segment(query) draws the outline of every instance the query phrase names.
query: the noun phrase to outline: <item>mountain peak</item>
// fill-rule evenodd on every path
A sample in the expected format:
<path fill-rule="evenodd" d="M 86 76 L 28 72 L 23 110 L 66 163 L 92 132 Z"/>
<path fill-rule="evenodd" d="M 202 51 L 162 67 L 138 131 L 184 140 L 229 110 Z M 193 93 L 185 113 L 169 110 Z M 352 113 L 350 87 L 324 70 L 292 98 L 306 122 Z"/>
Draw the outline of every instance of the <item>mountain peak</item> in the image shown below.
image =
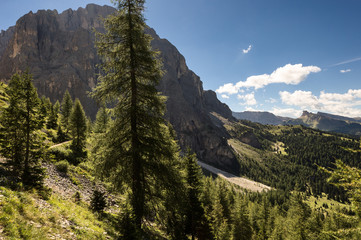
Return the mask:
<path fill-rule="evenodd" d="M 59 14 L 55 11 L 47 10 L 41 10 L 34 14 L 27 14 L 18 20 L 13 33 L 6 38 L 4 32 L 0 37 L 0 81 L 7 81 L 15 72 L 22 71 L 29 67 L 34 79 L 34 84 L 38 90 L 39 95 L 49 97 L 52 102 L 62 99 L 64 93 L 67 89 L 73 98 L 79 98 L 88 115 L 95 116 L 97 109 L 96 103 L 87 95 L 96 84 L 99 71 L 96 66 L 101 62 L 94 45 L 94 28 L 101 33 L 105 31 L 100 17 L 105 17 L 114 12 L 114 8 L 107 6 L 101 6 L 94 4 L 89 4 L 84 8 L 76 10 L 68 9 Z M 217 125 L 211 113 L 215 112 L 224 118 L 233 118 L 227 105 L 221 103 L 217 98 L 215 93 L 211 91 L 204 91 L 200 77 L 188 68 L 185 59 L 169 41 L 160 38 L 153 29 L 149 28 L 145 30 L 155 39 L 151 42 L 153 49 L 160 51 L 165 73 L 158 87 L 159 91 L 167 97 L 166 106 L 167 104 L 166 118 L 173 126 L 177 134 L 180 146 L 185 150 L 189 147 L 197 154 L 198 158 L 217 167 L 235 174 L 239 174 L 239 164 L 231 148 L 225 139 L 226 135 L 222 126 Z"/>

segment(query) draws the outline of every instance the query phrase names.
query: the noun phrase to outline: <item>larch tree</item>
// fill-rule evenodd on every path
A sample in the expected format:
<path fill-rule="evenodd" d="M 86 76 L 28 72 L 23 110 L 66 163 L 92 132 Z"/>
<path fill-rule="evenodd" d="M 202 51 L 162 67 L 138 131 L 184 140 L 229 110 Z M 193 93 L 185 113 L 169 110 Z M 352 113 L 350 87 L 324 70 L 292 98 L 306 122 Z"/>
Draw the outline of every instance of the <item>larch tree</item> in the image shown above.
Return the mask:
<path fill-rule="evenodd" d="M 61 122 L 64 129 L 67 134 L 70 130 L 69 125 L 69 120 L 70 116 L 73 106 L 73 102 L 68 90 L 66 90 L 66 92 L 64 94 L 61 105 Z"/>
<path fill-rule="evenodd" d="M 74 105 L 74 106 L 69 117 L 69 127 L 72 139 L 71 148 L 73 152 L 74 160 L 76 164 L 79 163 L 80 159 L 85 157 L 86 155 L 85 147 L 87 130 L 87 119 L 84 111 L 79 99 L 76 99 Z"/>
<path fill-rule="evenodd" d="M 156 88 L 162 76 L 161 64 L 158 58 L 157 52 L 153 51 L 150 45 L 151 37 L 144 32 L 146 26 L 143 14 L 145 0 L 116 0 L 117 11 L 104 20 L 106 32 L 104 34 L 98 33 L 96 42 L 99 54 L 103 60 L 101 67 L 104 75 L 99 77 L 99 83 L 93 91 L 93 95 L 99 102 L 114 103 L 113 113 L 114 119 L 105 136 L 103 152 L 96 161 L 99 172 L 109 179 L 117 188 L 129 191 L 130 215 L 136 238 L 143 234 L 146 216 L 154 216 L 156 207 L 165 199 L 164 193 L 177 190 L 179 166 L 178 148 L 163 117 L 165 109 L 165 98 L 160 95 Z"/>
<path fill-rule="evenodd" d="M 27 72 L 20 75 L 18 74 L 13 75 L 6 90 L 8 98 L 8 105 L 1 113 L 0 119 L 1 125 L 0 151 L 2 156 L 6 159 L 8 167 L 16 181 L 22 182 L 23 186 L 32 187 L 42 186 L 42 182 L 44 174 L 39 161 L 44 158 L 45 148 L 44 140 L 45 138 L 39 130 L 44 126 L 43 116 L 40 111 L 40 101 L 35 88 L 32 83 L 32 76 Z"/>

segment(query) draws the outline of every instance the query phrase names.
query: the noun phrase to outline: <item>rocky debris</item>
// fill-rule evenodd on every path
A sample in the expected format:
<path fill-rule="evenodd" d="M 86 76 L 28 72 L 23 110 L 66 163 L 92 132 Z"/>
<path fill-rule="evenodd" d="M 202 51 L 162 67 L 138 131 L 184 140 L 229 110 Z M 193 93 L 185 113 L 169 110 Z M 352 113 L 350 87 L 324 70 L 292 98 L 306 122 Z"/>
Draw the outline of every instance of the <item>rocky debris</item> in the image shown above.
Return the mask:
<path fill-rule="evenodd" d="M 68 174 L 60 173 L 56 168 L 54 164 L 45 162 L 43 165 L 47 172 L 47 177 L 45 178 L 44 185 L 52 189 L 52 191 L 60 196 L 64 199 L 68 199 L 75 200 L 75 195 L 78 191 L 80 194 L 81 200 L 89 204 L 94 191 L 97 189 L 101 191 L 106 193 L 107 202 L 107 206 L 106 211 L 114 212 L 119 211 L 118 206 L 119 198 L 112 194 L 107 192 L 106 188 L 100 182 L 96 183 L 90 180 L 86 176 L 76 173 L 72 172 Z"/>
<path fill-rule="evenodd" d="M 231 183 L 236 185 L 242 188 L 253 192 L 257 192 L 268 191 L 272 189 L 272 188 L 268 186 L 258 182 L 242 177 L 238 177 L 234 175 L 229 173 L 213 167 L 205 163 L 198 161 L 198 164 L 203 168 L 220 177 L 226 180 Z"/>

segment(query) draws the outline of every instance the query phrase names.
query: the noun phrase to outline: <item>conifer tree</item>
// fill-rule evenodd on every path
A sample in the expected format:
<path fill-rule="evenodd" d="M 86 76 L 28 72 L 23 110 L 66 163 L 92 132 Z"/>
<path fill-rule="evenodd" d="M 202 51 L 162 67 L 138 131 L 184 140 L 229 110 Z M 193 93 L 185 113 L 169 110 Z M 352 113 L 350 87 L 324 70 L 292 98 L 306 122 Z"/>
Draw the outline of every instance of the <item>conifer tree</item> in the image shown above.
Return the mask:
<path fill-rule="evenodd" d="M 48 119 L 46 124 L 48 129 L 57 129 L 58 125 L 58 116 L 57 111 L 56 111 L 54 106 L 52 105 L 51 105 L 48 112 Z"/>
<path fill-rule="evenodd" d="M 73 163 L 78 163 L 80 159 L 86 156 L 85 147 L 86 136 L 87 130 L 87 119 L 84 111 L 79 99 L 75 99 L 75 103 L 70 116 L 69 119 L 69 126 L 71 133 L 72 140 L 71 147 L 71 148 L 73 152 L 75 162 Z"/>
<path fill-rule="evenodd" d="M 6 86 L 4 83 L 0 82 L 0 110 L 6 106 L 7 106 L 8 98 L 7 94 L 6 96 L 6 90 L 5 92 Z"/>
<path fill-rule="evenodd" d="M 66 92 L 64 94 L 63 99 L 61 105 L 61 121 L 63 128 L 67 134 L 70 130 L 69 125 L 69 120 L 73 106 L 73 101 L 67 89 Z"/>
<path fill-rule="evenodd" d="M 186 169 L 187 191 L 187 195 L 186 226 L 186 232 L 190 234 L 192 239 L 195 239 L 196 236 L 198 240 L 199 239 L 209 239 L 210 235 L 210 227 L 207 221 L 204 210 L 202 204 L 200 200 L 202 187 L 202 174 L 200 166 L 197 163 L 197 159 L 195 154 L 191 154 L 189 149 L 185 159 Z"/>
<path fill-rule="evenodd" d="M 100 108 L 97 113 L 95 122 L 93 128 L 93 132 L 96 133 L 105 133 L 108 128 L 110 121 L 110 116 L 107 108 L 103 106 L 103 107 Z"/>
<path fill-rule="evenodd" d="M 102 141 L 107 145 L 102 148 L 104 152 L 100 155 L 97 164 L 99 171 L 119 188 L 129 189 L 132 222 L 138 234 L 142 235 L 144 224 L 145 216 L 155 214 L 154 211 L 165 198 L 167 191 L 176 191 L 179 180 L 177 146 L 171 135 L 169 130 L 163 119 L 165 109 L 164 98 L 158 94 L 156 87 L 162 76 L 161 65 L 156 52 L 152 51 L 150 45 L 151 37 L 143 32 L 146 27 L 142 13 L 144 9 L 144 0 L 119 0 L 115 2 L 118 8 L 116 12 L 105 20 L 106 34 L 97 34 L 98 54 L 103 57 L 102 71 L 106 74 L 99 78 L 99 83 L 92 94 L 101 102 L 115 102 L 114 113 L 114 120 L 106 134 L 106 141 Z"/>
<path fill-rule="evenodd" d="M 8 166 L 13 176 L 16 180 L 21 182 L 26 186 L 41 186 L 44 174 L 39 162 L 44 156 L 45 149 L 43 142 L 44 138 L 39 130 L 43 127 L 43 117 L 40 111 L 40 101 L 38 97 L 37 92 L 32 83 L 32 76 L 27 71 L 21 75 L 17 74 L 13 75 L 6 90 L 9 100 L 8 107 L 3 110 L 0 117 L 2 138 L 0 140 L 0 151 L 2 156 L 6 158 Z"/>
<path fill-rule="evenodd" d="M 55 102 L 53 109 L 54 107 L 54 112 L 57 114 L 59 114 L 60 108 L 60 104 L 58 100 Z"/>

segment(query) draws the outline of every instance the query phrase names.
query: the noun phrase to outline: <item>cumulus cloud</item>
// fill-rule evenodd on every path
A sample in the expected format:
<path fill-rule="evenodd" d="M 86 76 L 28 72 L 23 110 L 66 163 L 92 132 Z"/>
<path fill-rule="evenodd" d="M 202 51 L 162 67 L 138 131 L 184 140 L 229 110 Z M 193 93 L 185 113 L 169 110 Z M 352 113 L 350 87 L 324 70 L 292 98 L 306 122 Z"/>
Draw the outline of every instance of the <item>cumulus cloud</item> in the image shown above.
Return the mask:
<path fill-rule="evenodd" d="M 270 74 L 256 75 L 248 77 L 245 81 L 241 81 L 235 84 L 231 83 L 224 84 L 224 85 L 219 87 L 215 92 L 222 94 L 222 93 L 235 94 L 242 90 L 240 88 L 253 88 L 257 89 L 262 88 L 270 84 L 277 83 L 282 83 L 287 84 L 296 85 L 305 80 L 310 73 L 316 73 L 321 71 L 320 67 L 314 66 L 304 66 L 301 64 L 288 64 L 284 66 L 277 69 Z"/>
<path fill-rule="evenodd" d="M 288 117 L 297 118 L 302 115 L 302 110 L 298 110 L 293 108 L 273 108 L 270 112 L 278 116 Z"/>
<path fill-rule="evenodd" d="M 216 91 L 216 92 L 220 94 L 224 93 L 231 94 L 229 95 L 238 93 L 238 88 L 234 85 L 231 83 L 227 83 L 229 84 L 224 84 L 224 85 L 219 87 Z"/>
<path fill-rule="evenodd" d="M 254 92 L 252 92 L 252 93 L 244 95 L 238 95 L 237 98 L 244 101 L 244 102 L 240 104 L 244 105 L 256 105 L 257 103 L 256 99 L 255 98 Z"/>
<path fill-rule="evenodd" d="M 221 97 L 227 99 L 229 99 L 229 96 L 225 94 L 222 94 Z"/>
<path fill-rule="evenodd" d="M 319 96 L 312 95 L 312 92 L 306 91 L 302 91 L 298 90 L 292 93 L 285 91 L 279 92 L 282 102 L 283 103 L 288 105 L 295 106 L 311 111 L 321 111 L 351 117 L 361 117 L 361 89 L 351 89 L 342 94 L 338 93 L 327 93 L 324 91 L 320 92 Z"/>
<path fill-rule="evenodd" d="M 252 47 L 252 45 L 249 45 L 247 49 L 243 49 L 242 51 L 245 55 L 246 54 L 250 51 L 251 51 Z"/>
<path fill-rule="evenodd" d="M 262 88 L 270 84 L 275 83 L 283 83 L 287 84 L 296 85 L 305 80 L 310 73 L 316 73 L 321 71 L 320 67 L 314 66 L 304 66 L 301 64 L 288 64 L 284 66 L 277 69 L 270 74 L 257 75 L 248 77 L 246 81 L 243 82 L 241 81 L 236 84 L 236 87 L 240 88 L 243 87 L 253 87 L 256 89 Z"/>
<path fill-rule="evenodd" d="M 351 72 L 351 69 L 347 69 L 343 70 L 340 70 L 340 73 L 344 73 Z"/>

